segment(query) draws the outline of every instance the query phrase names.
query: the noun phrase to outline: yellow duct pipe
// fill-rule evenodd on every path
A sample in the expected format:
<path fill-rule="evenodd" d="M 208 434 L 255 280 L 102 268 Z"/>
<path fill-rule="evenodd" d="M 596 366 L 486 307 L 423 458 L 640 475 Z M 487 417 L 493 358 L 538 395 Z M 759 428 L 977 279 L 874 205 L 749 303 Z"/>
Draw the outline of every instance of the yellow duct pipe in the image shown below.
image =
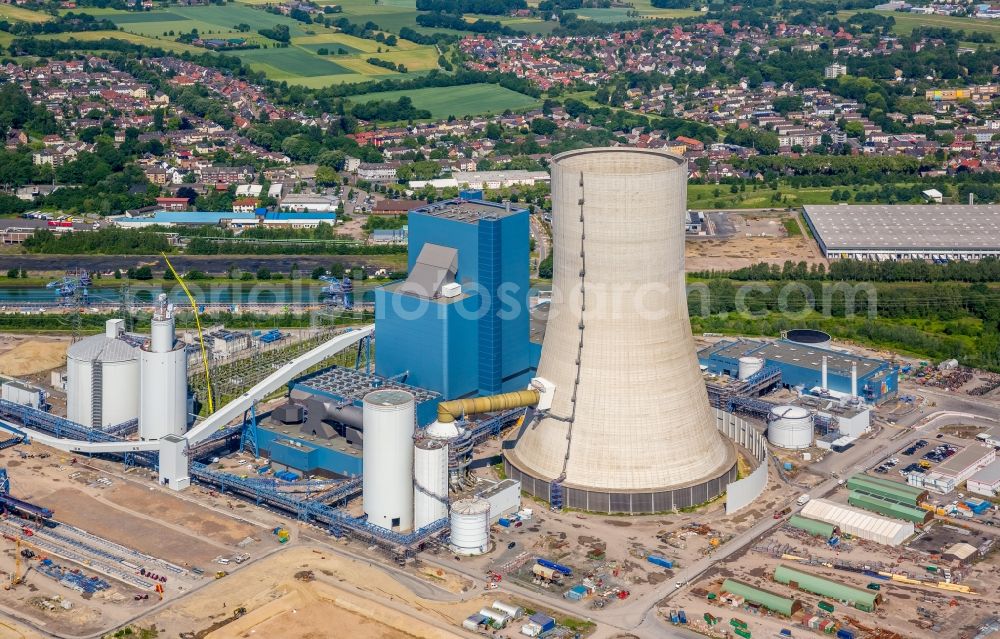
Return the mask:
<path fill-rule="evenodd" d="M 532 389 L 481 397 L 446 401 L 439 403 L 437 420 L 442 423 L 451 423 L 461 416 L 491 412 L 536 405 L 540 398 L 540 392 Z"/>

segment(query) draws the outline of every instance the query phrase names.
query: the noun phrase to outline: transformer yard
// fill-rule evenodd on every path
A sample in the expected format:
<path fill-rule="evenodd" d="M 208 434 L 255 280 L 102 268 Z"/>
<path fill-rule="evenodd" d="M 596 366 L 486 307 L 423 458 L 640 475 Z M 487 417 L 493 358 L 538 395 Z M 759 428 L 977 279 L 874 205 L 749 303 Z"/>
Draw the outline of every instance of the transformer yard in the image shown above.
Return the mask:
<path fill-rule="evenodd" d="M 375 291 L 376 322 L 290 332 L 214 330 L 177 337 L 177 310 L 162 295 L 150 320 L 127 330 L 121 318 L 69 346 L 65 361 L 0 380 L 0 636 L 81 639 L 134 636 L 203 639 L 264 637 L 658 639 L 665 637 L 835 637 L 839 639 L 986 638 L 999 630 L 1000 378 L 949 362 L 921 362 L 835 340 L 807 327 L 764 338 L 690 334 L 684 295 L 682 236 L 684 169 L 669 153 L 615 149 L 578 150 L 556 158 L 553 176 L 555 286 L 579 294 L 544 298 L 529 291 L 528 210 L 470 195 L 414 208 L 409 215 L 409 263 L 406 278 Z M 666 287 L 644 313 L 615 313 L 617 289 L 643 291 L 654 285 Z M 640 236 L 612 214 L 620 208 L 666 233 Z M 520 313 L 474 313 L 521 303 Z M 639 195 L 620 202 L 622 188 Z"/>

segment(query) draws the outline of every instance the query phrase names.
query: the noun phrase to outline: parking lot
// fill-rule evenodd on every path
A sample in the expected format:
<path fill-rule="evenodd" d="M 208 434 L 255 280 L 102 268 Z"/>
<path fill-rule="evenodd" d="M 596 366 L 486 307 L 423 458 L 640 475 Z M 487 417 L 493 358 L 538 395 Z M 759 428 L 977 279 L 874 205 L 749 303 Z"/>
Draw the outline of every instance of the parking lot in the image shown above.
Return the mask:
<path fill-rule="evenodd" d="M 937 441 L 921 439 L 906 447 L 882 461 L 873 471 L 879 474 L 888 474 L 895 470 L 904 478 L 912 472 L 926 473 L 936 465 L 953 456 L 963 448 L 950 441 L 946 441 L 941 433 L 936 436 Z"/>

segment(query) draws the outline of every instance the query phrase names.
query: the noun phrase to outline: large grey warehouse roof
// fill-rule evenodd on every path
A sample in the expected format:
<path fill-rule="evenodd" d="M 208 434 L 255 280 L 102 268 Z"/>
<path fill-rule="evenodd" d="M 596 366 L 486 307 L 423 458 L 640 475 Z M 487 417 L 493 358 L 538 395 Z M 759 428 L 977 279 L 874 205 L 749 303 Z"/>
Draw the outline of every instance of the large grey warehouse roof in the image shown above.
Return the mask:
<path fill-rule="evenodd" d="M 995 250 L 1000 244 L 1000 205 L 806 205 L 804 209 L 806 216 L 827 250 L 875 249 L 926 250 L 969 249 Z"/>
<path fill-rule="evenodd" d="M 138 358 L 138 349 L 122 339 L 108 337 L 102 333 L 85 338 L 71 345 L 67 352 L 67 357 L 75 360 L 108 362 L 110 363 L 127 361 Z"/>

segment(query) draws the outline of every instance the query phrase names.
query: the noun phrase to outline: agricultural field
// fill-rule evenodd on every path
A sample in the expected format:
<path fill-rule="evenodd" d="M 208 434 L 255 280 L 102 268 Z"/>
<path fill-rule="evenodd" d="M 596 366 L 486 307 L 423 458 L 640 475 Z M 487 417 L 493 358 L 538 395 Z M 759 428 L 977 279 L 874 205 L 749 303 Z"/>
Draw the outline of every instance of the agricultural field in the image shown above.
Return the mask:
<path fill-rule="evenodd" d="M 545 21 L 532 17 L 521 17 L 499 16 L 475 14 L 465 14 L 464 19 L 468 22 L 473 22 L 479 19 L 499 22 L 503 25 L 514 29 L 537 34 L 548 34 L 559 25 L 557 22 L 549 21 Z"/>
<path fill-rule="evenodd" d="M 914 28 L 923 26 L 930 27 L 941 27 L 973 33 L 991 34 L 1000 41 L 1000 21 L 953 16 L 925 15 L 885 11 L 870 11 L 874 13 L 885 16 L 891 16 L 895 21 L 894 32 L 901 35 L 906 35 L 912 32 Z M 844 19 L 858 12 L 854 11 L 842 11 L 837 14 Z M 970 46 L 979 46 L 972 43 Z"/>
<path fill-rule="evenodd" d="M 8 4 L 0 4 L 0 20 L 5 20 L 18 22 L 37 23 L 45 22 L 49 20 L 50 16 L 44 13 Z"/>
<path fill-rule="evenodd" d="M 201 37 L 218 39 L 241 38 L 262 48 L 219 51 L 240 58 L 253 69 L 263 72 L 271 79 L 315 87 L 393 77 L 404 77 L 403 74 L 367 63 L 367 59 L 373 57 L 406 66 L 410 74 L 420 74 L 437 68 L 438 53 L 435 47 L 399 40 L 395 46 L 347 35 L 321 25 L 308 25 L 284 16 L 272 14 L 245 1 L 221 6 L 175 6 L 168 9 L 145 12 L 134 12 L 111 9 L 85 9 L 87 13 L 111 19 L 123 30 L 118 32 L 93 32 L 78 39 L 92 40 L 113 36 L 124 40 L 177 52 L 204 52 L 204 49 L 175 42 L 176 36 L 196 29 Z M 389 15 L 407 16 L 403 24 L 414 25 L 415 0 L 398 5 L 399 0 L 385 0 L 386 5 L 356 3 L 355 9 L 382 12 Z M 285 47 L 257 33 L 258 28 L 287 25 L 292 38 L 290 46 Z M 249 31 L 238 31 L 237 25 L 249 25 Z M 318 50 L 326 48 L 329 54 L 321 56 Z M 59 34 L 58 39 L 68 39 L 69 34 Z M 357 16 L 348 16 L 356 22 L 362 19 Z"/>
<path fill-rule="evenodd" d="M 513 110 L 529 109 L 538 105 L 538 100 L 496 85 L 484 84 L 462 86 L 425 88 L 407 91 L 393 91 L 363 94 L 349 98 L 354 102 L 363 102 L 373 100 L 393 101 L 403 96 L 409 96 L 417 108 L 430 110 L 433 118 L 445 118 L 451 115 L 458 117 L 469 115 L 492 113 L 500 113 L 508 109 Z"/>
<path fill-rule="evenodd" d="M 71 33 L 49 34 L 36 36 L 40 39 L 59 40 L 67 40 L 74 39 L 85 42 L 94 42 L 107 38 L 113 38 L 149 47 L 156 47 L 176 53 L 190 52 L 195 53 L 203 52 L 204 49 L 176 42 L 169 38 L 157 39 L 121 31 L 89 31 Z"/>
<path fill-rule="evenodd" d="M 685 9 L 659 9 L 650 7 L 651 8 L 590 8 L 573 10 L 579 17 L 595 21 L 612 23 L 640 19 L 665 18 L 683 18 L 701 15 L 697 11 Z M 629 15 L 637 12 L 638 16 Z"/>

